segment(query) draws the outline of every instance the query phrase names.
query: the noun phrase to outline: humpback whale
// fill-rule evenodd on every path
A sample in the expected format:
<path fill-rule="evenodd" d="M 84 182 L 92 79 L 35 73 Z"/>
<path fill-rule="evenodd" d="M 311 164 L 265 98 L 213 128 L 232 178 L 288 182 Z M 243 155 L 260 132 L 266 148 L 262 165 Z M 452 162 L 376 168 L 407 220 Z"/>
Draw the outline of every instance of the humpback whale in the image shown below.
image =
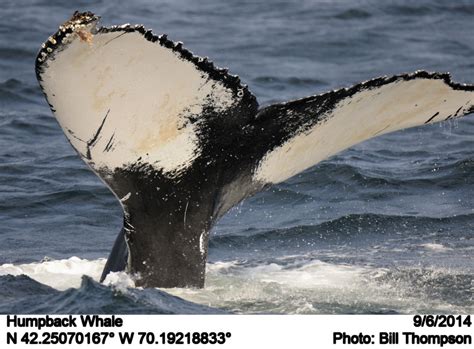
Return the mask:
<path fill-rule="evenodd" d="M 474 112 L 474 86 L 453 82 L 449 74 L 423 71 L 369 80 L 350 87 L 259 108 L 256 98 L 238 77 L 185 49 L 181 42 L 173 42 L 164 35 L 157 36 L 140 25 L 99 26 L 99 17 L 90 12 L 76 13 L 44 42 L 37 56 L 35 67 L 37 78 L 52 111 L 69 141 L 78 154 L 112 191 L 123 207 L 123 227 L 115 242 L 103 272 L 102 279 L 110 272 L 123 270 L 136 276 L 136 284 L 145 287 L 204 287 L 209 233 L 215 223 L 232 207 L 244 199 L 274 184 L 281 182 L 331 156 L 364 140 L 401 129 L 453 119 Z"/>

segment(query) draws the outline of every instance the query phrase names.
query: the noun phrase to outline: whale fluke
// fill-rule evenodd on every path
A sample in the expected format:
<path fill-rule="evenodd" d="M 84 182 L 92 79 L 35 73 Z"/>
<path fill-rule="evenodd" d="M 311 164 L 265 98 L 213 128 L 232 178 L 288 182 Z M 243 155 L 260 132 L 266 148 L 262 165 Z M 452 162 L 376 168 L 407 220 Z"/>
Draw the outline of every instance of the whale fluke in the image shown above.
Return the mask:
<path fill-rule="evenodd" d="M 98 27 L 99 18 L 90 12 L 77 13 L 44 43 L 36 58 L 36 72 L 39 83 L 53 112 L 69 141 L 81 157 L 106 184 L 121 203 L 124 214 L 124 225 L 114 245 L 101 279 L 111 271 L 125 270 L 137 276 L 136 285 L 147 287 L 203 287 L 210 229 L 223 214 L 243 199 L 271 185 L 282 181 L 353 145 L 373 137 L 405 128 L 452 119 L 474 112 L 474 86 L 454 83 L 448 74 L 419 71 L 414 73 L 374 79 L 353 86 L 259 109 L 256 99 L 240 79 L 217 67 L 207 59 L 196 56 L 164 35 L 158 36 L 138 25 Z"/>

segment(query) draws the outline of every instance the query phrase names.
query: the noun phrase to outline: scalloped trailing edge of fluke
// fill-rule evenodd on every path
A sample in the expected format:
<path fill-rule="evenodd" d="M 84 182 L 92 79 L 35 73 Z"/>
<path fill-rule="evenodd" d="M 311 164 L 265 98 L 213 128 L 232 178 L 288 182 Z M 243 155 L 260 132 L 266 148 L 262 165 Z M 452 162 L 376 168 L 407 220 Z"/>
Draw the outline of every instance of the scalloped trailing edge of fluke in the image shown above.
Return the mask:
<path fill-rule="evenodd" d="M 79 35 L 82 40 L 89 40 L 95 33 L 124 32 L 137 32 L 143 35 L 145 39 L 151 42 L 155 42 L 177 53 L 181 59 L 191 62 L 201 71 L 207 73 L 210 77 L 223 83 L 225 87 L 229 88 L 235 92 L 239 97 L 249 97 L 256 101 L 246 84 L 242 84 L 239 76 L 228 73 L 229 68 L 222 68 L 218 67 L 206 57 L 202 57 L 194 54 L 183 46 L 181 41 L 175 42 L 169 39 L 167 34 L 155 35 L 152 30 L 146 28 L 140 24 L 132 25 L 127 23 L 119 26 L 97 27 L 101 17 L 89 11 L 83 12 L 76 11 L 71 18 L 59 26 L 58 31 L 47 39 L 42 45 L 37 55 L 35 62 L 35 70 L 38 81 L 41 83 L 41 74 L 43 65 L 47 63 L 48 59 L 54 59 L 54 55 L 57 50 L 61 50 L 62 46 L 67 43 L 71 35 Z"/>
<path fill-rule="evenodd" d="M 367 90 L 378 87 L 382 85 L 397 81 L 408 81 L 419 78 L 443 80 L 445 84 L 451 87 L 455 90 L 474 91 L 474 84 L 457 83 L 452 80 L 452 75 L 448 72 L 432 72 L 424 70 L 417 70 L 410 73 L 403 73 L 391 76 L 385 75 L 370 79 L 348 87 L 342 87 L 316 94 L 294 99 L 279 104 L 284 105 L 299 101 L 303 102 L 306 100 L 330 94 L 336 94 L 342 96 L 348 96 L 363 90 Z"/>

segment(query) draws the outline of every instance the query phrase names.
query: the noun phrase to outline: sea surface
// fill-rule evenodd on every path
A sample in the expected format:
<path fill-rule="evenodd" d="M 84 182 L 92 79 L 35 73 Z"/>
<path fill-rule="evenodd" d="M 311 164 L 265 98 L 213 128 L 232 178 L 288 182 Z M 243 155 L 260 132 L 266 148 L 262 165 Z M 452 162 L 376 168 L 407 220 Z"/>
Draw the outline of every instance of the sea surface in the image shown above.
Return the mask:
<path fill-rule="evenodd" d="M 218 0 L 116 1 L 1 0 L 0 13 L 0 313 L 289 313 L 294 314 L 373 313 L 474 313 L 474 117 L 393 133 L 358 145 L 285 182 L 244 201 L 228 213 L 212 231 L 205 289 L 142 289 L 133 287 L 133 281 L 124 273 L 111 274 L 103 285 L 97 280 L 122 222 L 121 210 L 114 196 L 77 156 L 54 119 L 35 79 L 34 60 L 41 43 L 77 10 L 90 10 L 102 16 L 103 25 L 138 23 L 183 43 L 197 55 L 209 56 L 219 67 L 227 67 L 248 84 L 262 105 L 318 93 L 377 77 L 421 69 L 451 72 L 455 81 L 474 84 L 474 1 L 378 1 L 327 1 L 307 0 L 273 1 Z"/>

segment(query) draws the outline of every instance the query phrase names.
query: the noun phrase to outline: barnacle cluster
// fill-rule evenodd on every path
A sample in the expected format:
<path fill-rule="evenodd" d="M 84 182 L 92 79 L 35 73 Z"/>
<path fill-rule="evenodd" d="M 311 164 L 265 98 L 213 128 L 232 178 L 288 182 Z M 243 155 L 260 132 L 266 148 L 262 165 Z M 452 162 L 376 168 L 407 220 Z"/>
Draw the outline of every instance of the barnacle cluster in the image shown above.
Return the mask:
<path fill-rule="evenodd" d="M 72 37 L 72 35 L 77 35 L 83 42 L 92 43 L 93 36 L 93 32 L 95 29 L 95 25 L 99 18 L 99 17 L 90 12 L 80 12 L 76 11 L 71 18 L 60 26 L 58 31 L 53 35 L 49 37 L 47 41 L 43 43 L 37 57 L 37 62 L 42 63 L 47 59 L 49 54 L 53 52 L 61 43 L 64 43 Z"/>

